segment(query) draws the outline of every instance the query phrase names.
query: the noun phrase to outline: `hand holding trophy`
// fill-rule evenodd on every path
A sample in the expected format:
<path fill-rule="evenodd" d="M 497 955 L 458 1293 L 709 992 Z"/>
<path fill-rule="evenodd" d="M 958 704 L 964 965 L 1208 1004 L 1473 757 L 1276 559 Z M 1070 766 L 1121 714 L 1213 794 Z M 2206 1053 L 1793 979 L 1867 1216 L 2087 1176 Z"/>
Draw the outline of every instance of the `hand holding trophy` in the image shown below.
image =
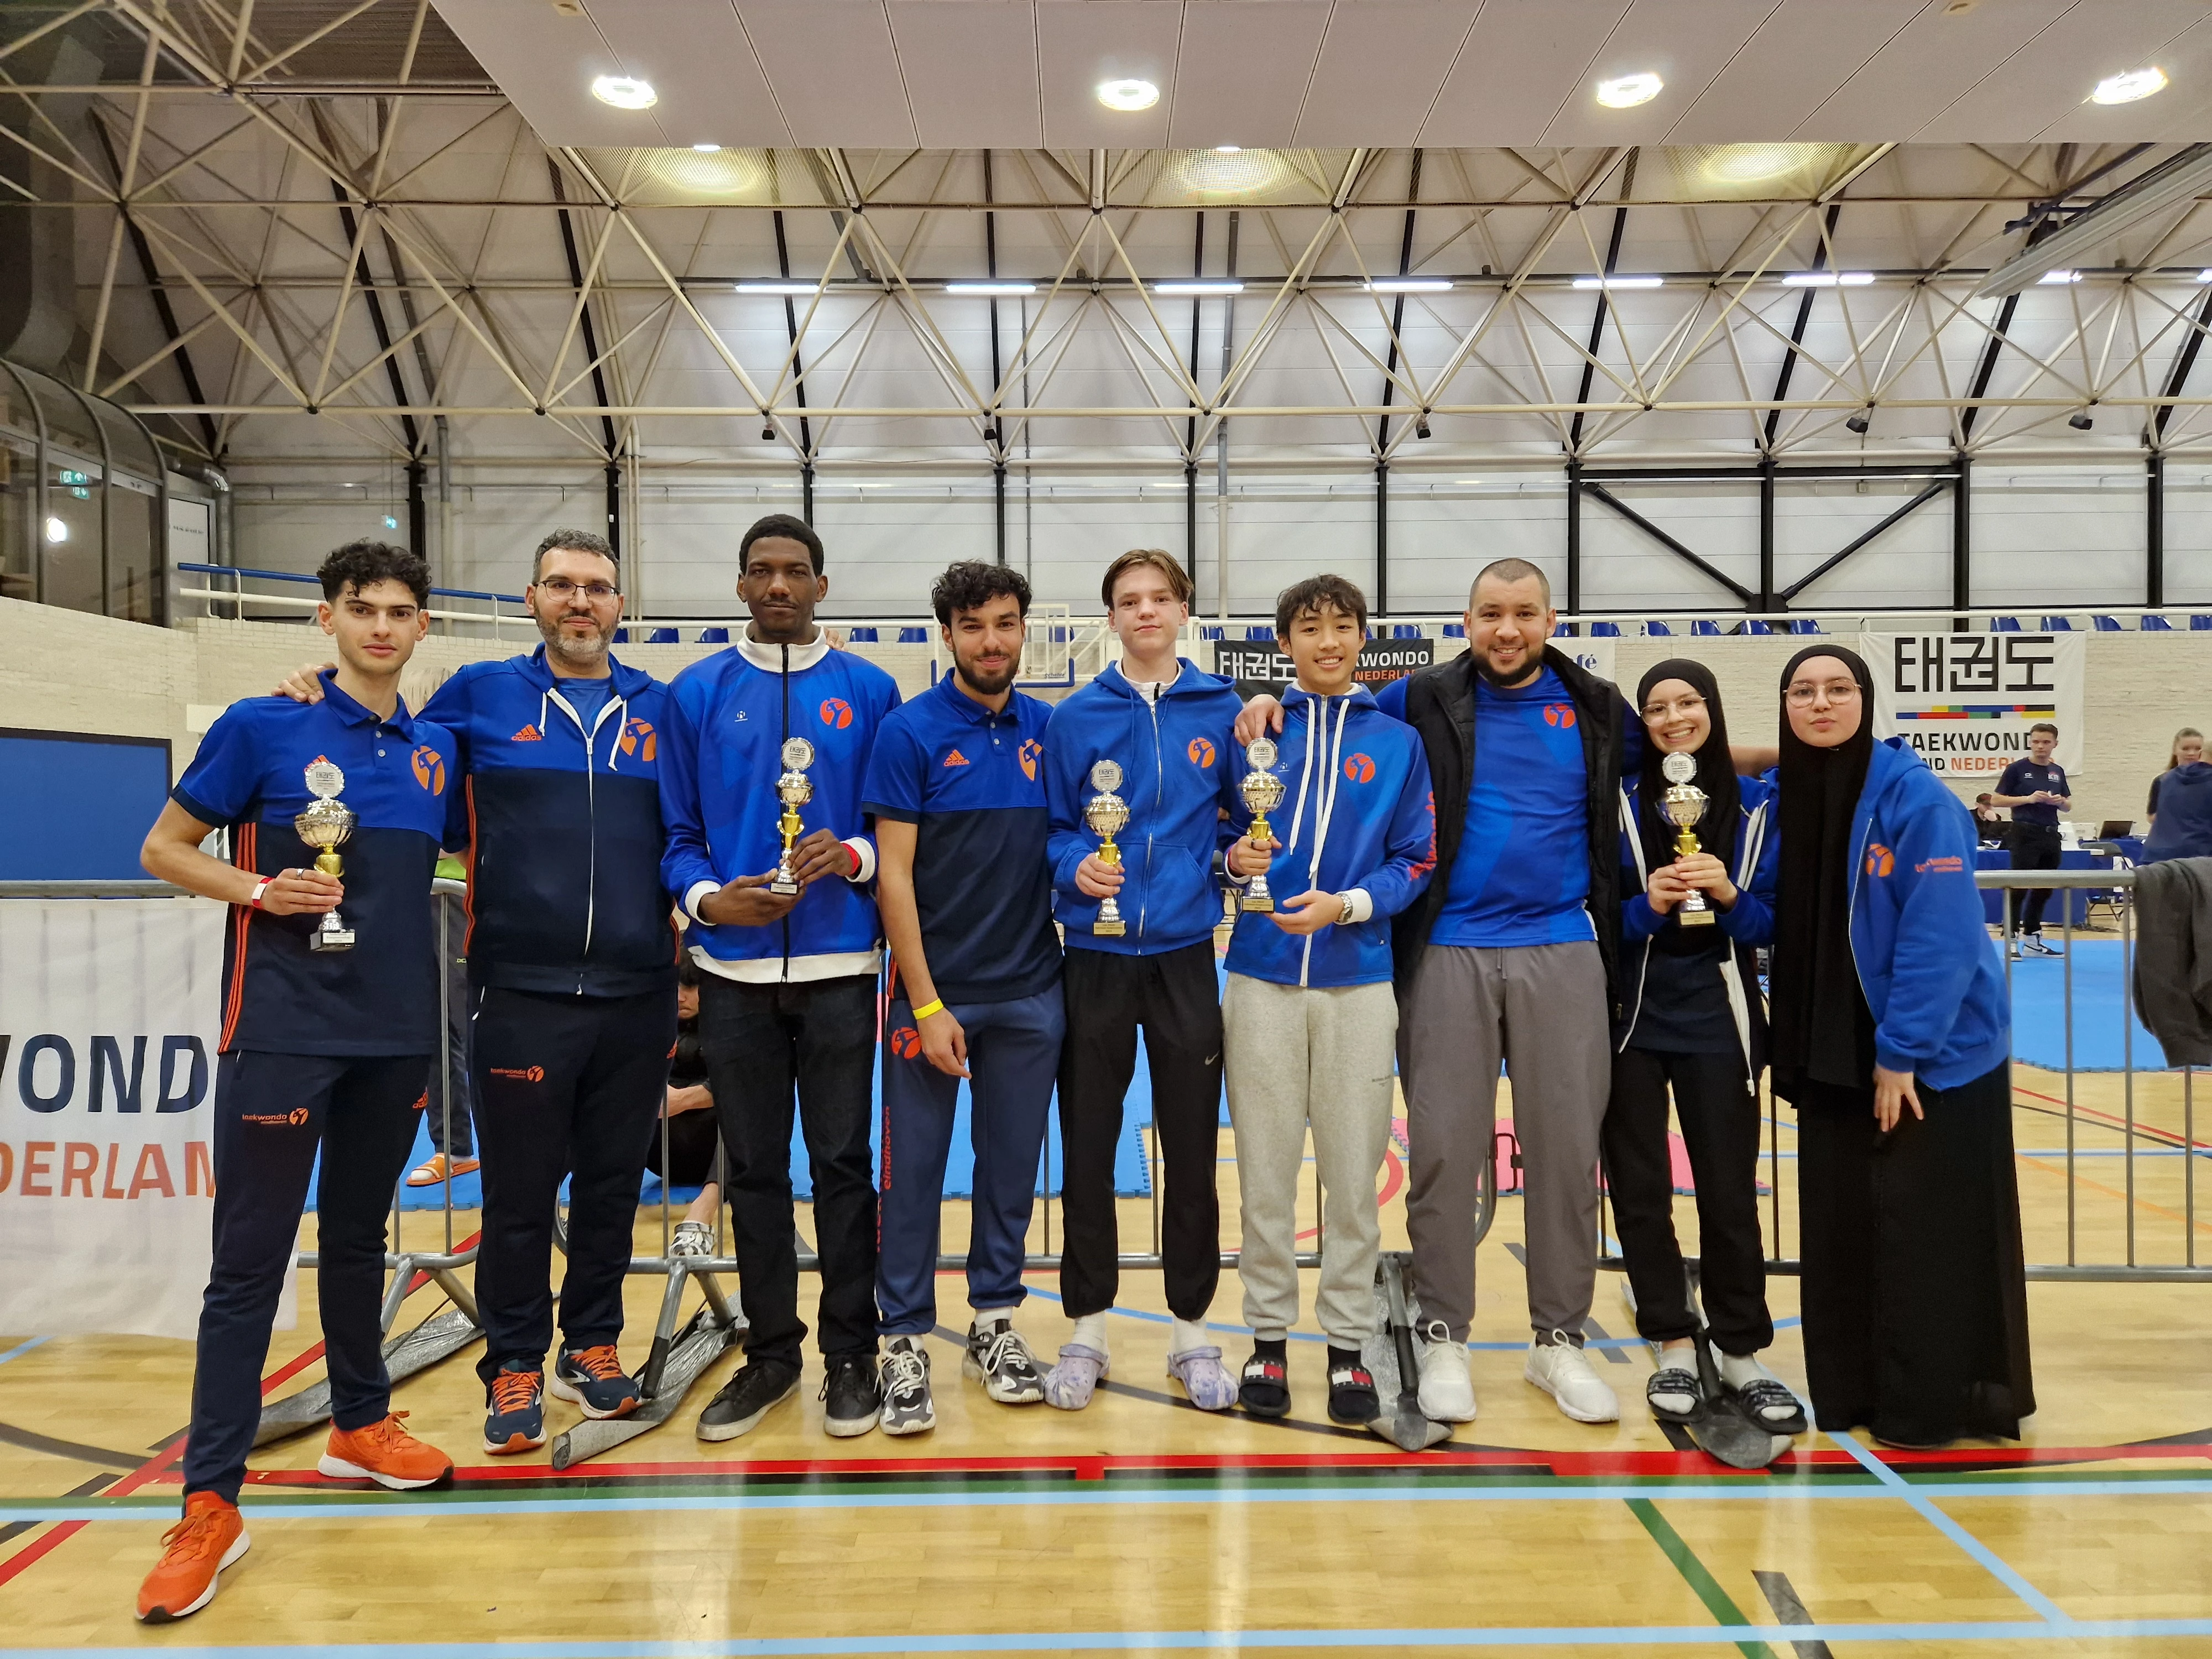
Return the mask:
<path fill-rule="evenodd" d="M 1692 781 L 1696 773 L 1696 762 L 1690 754 L 1677 752 L 1666 755 L 1661 769 L 1670 783 L 1662 798 L 1665 817 L 1678 828 L 1674 848 L 1678 860 L 1700 852 L 1701 845 L 1692 829 L 1705 816 L 1711 799 Z M 1703 890 L 1692 888 L 1674 913 L 1679 924 L 1685 927 L 1711 926 L 1717 919 Z"/>
<path fill-rule="evenodd" d="M 1097 856 L 1104 865 L 1119 866 L 1121 852 L 1113 837 L 1128 823 L 1130 814 L 1127 804 L 1115 793 L 1124 776 L 1118 763 L 1103 758 L 1091 769 L 1090 781 L 1097 793 L 1086 804 L 1085 813 L 1086 825 L 1102 838 Z M 1115 896 L 1109 893 L 1103 898 L 1091 931 L 1095 935 L 1121 937 L 1126 930 Z"/>
<path fill-rule="evenodd" d="M 304 844 L 319 849 L 314 862 L 317 870 L 334 878 L 343 875 L 342 861 L 336 849 L 349 839 L 358 821 L 356 814 L 337 800 L 345 781 L 342 770 L 326 759 L 319 759 L 305 769 L 305 785 L 314 800 L 295 818 L 295 832 Z M 310 937 L 310 948 L 319 952 L 350 949 L 356 942 L 356 933 L 341 920 L 338 908 L 325 911 Z"/>
<path fill-rule="evenodd" d="M 814 787 L 805 775 L 816 757 L 812 744 L 805 738 L 794 737 L 785 740 L 780 754 L 784 769 L 775 787 L 784 808 L 777 823 L 782 843 L 776 869 L 768 888 L 772 894 L 786 897 L 798 895 L 803 890 L 793 866 L 794 850 L 804 826 L 798 809 L 811 800 Z"/>
<path fill-rule="evenodd" d="M 1266 814 L 1281 803 L 1285 792 L 1284 781 L 1272 771 L 1277 757 L 1277 744 L 1264 736 L 1249 744 L 1246 750 L 1249 769 L 1239 788 L 1245 805 L 1254 814 L 1248 833 L 1247 841 L 1255 850 L 1264 851 L 1273 837 Z M 1276 906 L 1264 872 L 1253 878 L 1240 903 L 1243 911 L 1272 913 Z"/>

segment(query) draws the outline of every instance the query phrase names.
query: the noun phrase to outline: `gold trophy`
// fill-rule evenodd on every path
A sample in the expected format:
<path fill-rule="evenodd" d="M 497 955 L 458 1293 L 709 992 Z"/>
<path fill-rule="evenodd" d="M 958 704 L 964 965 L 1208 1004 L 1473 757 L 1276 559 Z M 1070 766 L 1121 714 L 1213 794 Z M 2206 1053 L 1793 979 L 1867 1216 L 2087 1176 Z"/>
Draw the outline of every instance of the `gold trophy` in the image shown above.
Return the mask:
<path fill-rule="evenodd" d="M 319 849 L 314 862 L 316 870 L 334 878 L 343 876 L 343 866 L 336 848 L 348 840 L 357 822 L 357 815 L 337 799 L 345 784 L 342 770 L 326 759 L 319 759 L 305 769 L 305 786 L 315 799 L 295 818 L 295 832 L 304 844 Z M 355 932 L 342 921 L 337 908 L 324 913 L 309 937 L 312 951 L 326 951 L 349 950 L 356 943 Z"/>
<path fill-rule="evenodd" d="M 1098 792 L 1085 805 L 1085 817 L 1087 826 L 1102 838 L 1097 855 L 1102 862 L 1118 868 L 1121 856 L 1113 837 L 1129 823 L 1130 812 L 1127 804 L 1114 792 L 1124 778 L 1118 763 L 1103 758 L 1091 769 L 1090 781 Z M 1091 930 L 1094 935 L 1121 937 L 1126 930 L 1115 896 L 1109 894 L 1102 900 Z"/>
<path fill-rule="evenodd" d="M 802 890 L 793 865 L 795 845 L 804 826 L 798 808 L 810 801 L 814 789 L 805 774 L 815 758 L 814 748 L 807 739 L 794 737 L 785 740 L 780 754 L 784 770 L 775 787 L 784 808 L 778 823 L 782 843 L 776 870 L 768 890 L 779 896 L 795 896 Z"/>
<path fill-rule="evenodd" d="M 1242 799 L 1254 815 L 1248 833 L 1248 840 L 1258 849 L 1273 837 L 1266 814 L 1281 803 L 1285 792 L 1284 781 L 1271 770 L 1277 759 L 1277 744 L 1264 736 L 1249 744 L 1246 750 L 1249 769 L 1240 787 Z M 1267 913 L 1274 911 L 1275 903 L 1264 872 L 1253 878 L 1240 903 L 1243 911 Z"/>
<path fill-rule="evenodd" d="M 1689 754 L 1678 752 L 1667 755 L 1662 763 L 1662 771 L 1670 783 L 1663 796 L 1663 809 L 1668 820 L 1677 826 L 1674 850 L 1678 860 L 1698 853 L 1701 845 L 1692 829 L 1705 816 L 1711 799 L 1691 781 L 1697 771 L 1695 759 Z M 1675 910 L 1676 919 L 1682 927 L 1713 926 L 1717 919 L 1703 890 L 1692 889 Z"/>

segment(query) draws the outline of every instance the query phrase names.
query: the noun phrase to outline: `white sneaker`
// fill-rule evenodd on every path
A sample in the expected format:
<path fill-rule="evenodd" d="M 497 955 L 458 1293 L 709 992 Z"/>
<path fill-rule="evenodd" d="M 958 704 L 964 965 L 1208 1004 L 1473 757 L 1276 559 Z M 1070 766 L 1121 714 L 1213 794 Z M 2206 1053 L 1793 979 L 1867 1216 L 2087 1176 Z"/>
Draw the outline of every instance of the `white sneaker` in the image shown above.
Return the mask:
<path fill-rule="evenodd" d="M 1464 1345 L 1453 1340 L 1443 1321 L 1431 1321 L 1417 1330 L 1419 1407 L 1425 1417 L 1433 1421 L 1455 1423 L 1473 1422 L 1477 1417 L 1477 1401 L 1472 1387 L 1468 1353 Z"/>
<path fill-rule="evenodd" d="M 1554 1330 L 1550 1344 L 1532 1340 L 1524 1368 L 1524 1378 L 1553 1396 L 1564 1415 L 1576 1421 L 1592 1424 L 1614 1422 L 1619 1419 L 1619 1402 L 1613 1390 L 1594 1371 L 1583 1349 L 1572 1344 L 1565 1332 Z"/>

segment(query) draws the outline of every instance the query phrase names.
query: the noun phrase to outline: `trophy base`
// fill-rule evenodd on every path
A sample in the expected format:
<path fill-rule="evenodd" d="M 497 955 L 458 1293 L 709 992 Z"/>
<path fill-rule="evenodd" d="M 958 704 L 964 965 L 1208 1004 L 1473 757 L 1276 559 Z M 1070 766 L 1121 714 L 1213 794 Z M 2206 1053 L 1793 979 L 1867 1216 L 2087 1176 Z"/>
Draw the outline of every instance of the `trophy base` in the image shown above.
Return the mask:
<path fill-rule="evenodd" d="M 1276 908 L 1272 894 L 1248 894 L 1241 899 L 1239 907 L 1242 911 L 1263 914 L 1272 914 Z"/>
<path fill-rule="evenodd" d="M 1705 927 L 1717 924 L 1717 916 L 1714 911 L 1708 908 L 1692 909 L 1686 907 L 1679 909 L 1676 914 L 1679 925 L 1686 927 Z"/>
<path fill-rule="evenodd" d="M 316 951 L 335 951 L 352 949 L 356 942 L 356 933 L 350 927 L 328 931 L 318 930 L 311 935 L 310 942 L 311 949 Z"/>
<path fill-rule="evenodd" d="M 1125 924 L 1120 921 L 1107 921 L 1102 920 L 1095 922 L 1091 931 L 1095 936 L 1109 937 L 1123 937 L 1126 933 Z"/>
<path fill-rule="evenodd" d="M 801 884 L 793 878 L 788 878 L 779 875 L 769 882 L 768 890 L 771 894 L 779 896 L 795 896 L 802 891 Z"/>

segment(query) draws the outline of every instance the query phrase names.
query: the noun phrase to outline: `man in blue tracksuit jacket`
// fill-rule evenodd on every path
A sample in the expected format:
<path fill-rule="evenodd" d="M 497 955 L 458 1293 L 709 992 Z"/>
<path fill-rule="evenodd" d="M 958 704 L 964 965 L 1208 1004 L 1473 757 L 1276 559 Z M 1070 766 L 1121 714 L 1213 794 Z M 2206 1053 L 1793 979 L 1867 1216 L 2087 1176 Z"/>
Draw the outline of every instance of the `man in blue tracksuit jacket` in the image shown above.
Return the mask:
<path fill-rule="evenodd" d="M 818 1341 L 827 1364 L 825 1428 L 835 1437 L 866 1433 L 877 1425 L 876 1197 L 870 1170 L 870 1123 L 881 934 L 872 891 L 877 852 L 861 812 L 862 787 L 882 723 L 900 702 L 892 677 L 853 653 L 830 648 L 813 615 L 828 586 L 821 539 L 803 520 L 775 514 L 751 526 L 740 545 L 738 594 L 754 618 L 739 642 L 679 673 L 672 686 L 661 772 L 662 805 L 670 831 L 662 877 L 691 919 L 691 957 L 701 971 L 700 1036 L 726 1154 L 736 1257 L 748 1322 L 747 1363 L 701 1414 L 696 1433 L 710 1442 L 742 1436 L 798 1387 L 805 1327 L 799 1316 L 790 1156 L 794 1096 L 811 1167 L 816 1243 L 822 1267 Z M 793 867 L 803 890 L 784 896 L 769 890 L 780 856 L 781 750 L 796 738 L 812 750 Z"/>
<path fill-rule="evenodd" d="M 1046 734 L 1046 761 L 1054 904 L 1067 944 L 1063 981 L 1067 1022 L 1058 1088 L 1065 1165 L 1061 1296 L 1076 1328 L 1044 1382 L 1047 1402 L 1067 1410 L 1084 1407 L 1108 1365 L 1106 1315 L 1118 1292 L 1115 1163 L 1139 1026 L 1144 1031 L 1155 1128 L 1166 1168 L 1161 1226 L 1166 1297 L 1172 1315 L 1169 1371 L 1202 1409 L 1227 1410 L 1236 1390 L 1203 1324 L 1218 1279 L 1219 1247 L 1216 1170 L 1223 1050 L 1212 936 L 1222 911 L 1212 867 L 1224 809 L 1235 804 L 1227 750 L 1240 701 L 1232 684 L 1178 658 L 1176 647 L 1193 592 L 1190 578 L 1170 553 L 1140 549 L 1110 563 L 1101 588 L 1125 657 L 1056 707 Z M 1116 836 L 1119 863 L 1104 863 L 1085 810 L 1103 791 L 1092 771 L 1111 762 L 1129 817 Z M 1123 919 L 1119 934 L 1097 932 L 1100 907 L 1112 895 Z"/>
<path fill-rule="evenodd" d="M 675 1038 L 678 939 L 659 874 L 663 837 L 658 778 L 665 690 L 647 674 L 617 662 L 608 650 L 622 611 L 619 562 L 609 543 L 592 532 L 557 529 L 539 544 L 526 597 L 545 642 L 531 656 L 465 665 L 439 688 L 422 712 L 453 734 L 459 753 L 446 843 L 467 849 L 470 1058 L 485 1208 L 475 1286 L 488 1345 L 477 1368 L 488 1390 L 485 1450 L 516 1454 L 544 1443 L 544 1359 L 552 1341 L 551 1232 L 562 1180 L 570 1181 L 559 1348 L 550 1388 L 596 1419 L 628 1414 L 641 1397 L 617 1353 L 637 1198 Z"/>
<path fill-rule="evenodd" d="M 1283 1416 L 1291 1407 L 1285 1336 L 1298 1316 L 1296 1200 L 1309 1123 L 1325 1199 L 1322 1261 L 1315 1310 L 1328 1341 L 1328 1413 L 1346 1425 L 1373 1421 L 1380 1404 L 1358 1351 L 1372 1334 L 1379 1219 L 1375 1183 L 1390 1132 L 1396 1011 L 1390 921 L 1427 887 L 1437 858 L 1429 766 L 1418 733 L 1382 712 L 1351 677 L 1366 623 L 1364 596 L 1344 578 L 1322 575 L 1291 586 L 1278 600 L 1278 631 L 1298 670 L 1298 684 L 1285 695 L 1285 732 L 1271 769 L 1285 787 L 1280 805 L 1268 814 L 1274 840 L 1263 849 L 1248 836 L 1252 816 L 1237 795 L 1228 871 L 1240 883 L 1265 870 L 1276 898 L 1273 915 L 1241 912 L 1229 952 L 1224 1012 L 1228 1091 L 1242 1190 L 1243 1314 L 1256 1339 L 1241 1380 L 1240 1403 L 1253 1415 Z M 1239 786 L 1252 764 L 1249 749 L 1237 751 L 1231 768 Z"/>

